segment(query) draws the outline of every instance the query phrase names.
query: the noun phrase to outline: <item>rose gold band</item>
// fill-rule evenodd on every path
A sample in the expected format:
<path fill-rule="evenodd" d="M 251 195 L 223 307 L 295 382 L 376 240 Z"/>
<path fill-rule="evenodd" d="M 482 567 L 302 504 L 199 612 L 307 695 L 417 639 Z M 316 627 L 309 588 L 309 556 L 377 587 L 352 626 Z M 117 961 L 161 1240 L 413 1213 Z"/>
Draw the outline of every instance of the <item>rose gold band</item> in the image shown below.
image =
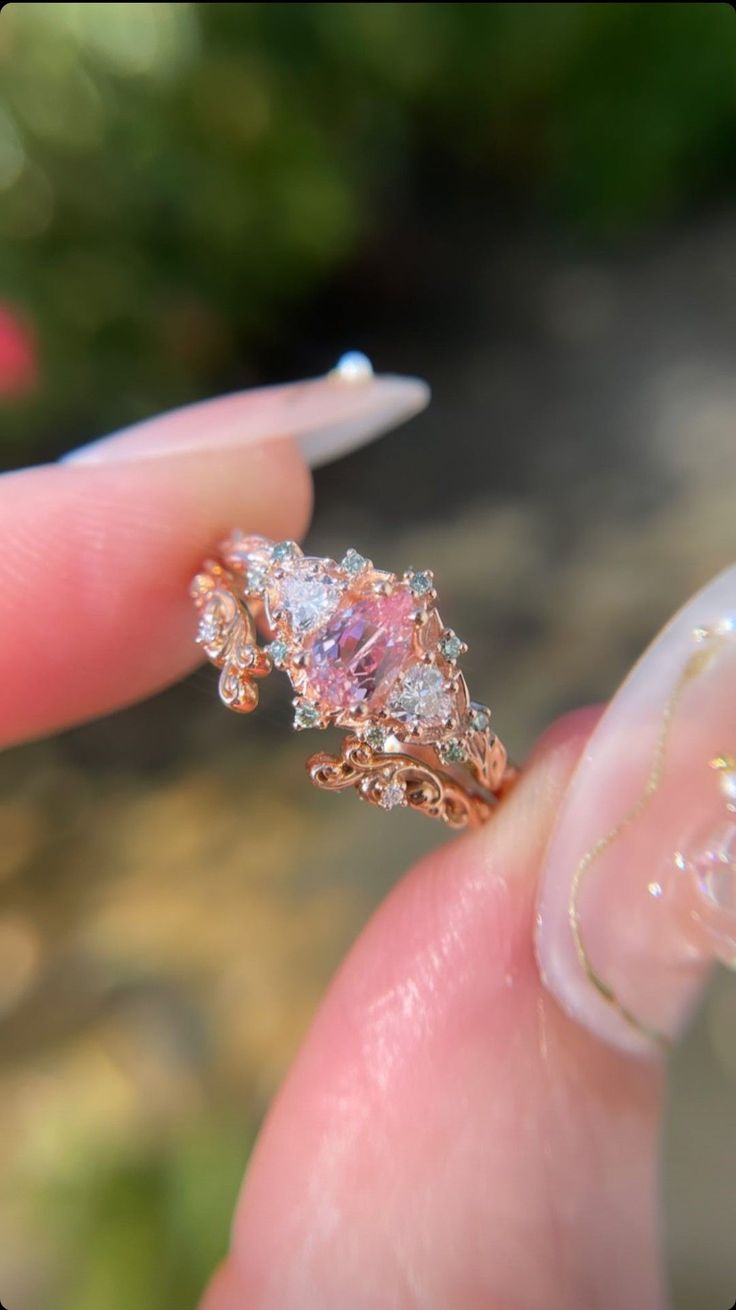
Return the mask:
<path fill-rule="evenodd" d="M 194 579 L 191 592 L 200 615 L 197 640 L 211 662 L 221 669 L 219 695 L 229 708 L 246 713 L 258 703 L 257 681 L 277 666 L 286 672 L 294 690 L 296 728 L 339 726 L 348 732 L 338 754 L 316 753 L 306 764 L 313 783 L 330 791 L 353 787 L 364 800 L 385 808 L 408 806 L 457 828 L 483 823 L 516 776 L 502 744 L 490 728 L 490 710 L 472 701 L 457 661 L 467 647 L 440 620 L 431 573 L 410 570 L 401 577 L 378 569 L 352 549 L 341 562 L 304 556 L 297 544 L 234 533 Z M 258 623 L 270 639 L 266 647 L 258 646 Z"/>

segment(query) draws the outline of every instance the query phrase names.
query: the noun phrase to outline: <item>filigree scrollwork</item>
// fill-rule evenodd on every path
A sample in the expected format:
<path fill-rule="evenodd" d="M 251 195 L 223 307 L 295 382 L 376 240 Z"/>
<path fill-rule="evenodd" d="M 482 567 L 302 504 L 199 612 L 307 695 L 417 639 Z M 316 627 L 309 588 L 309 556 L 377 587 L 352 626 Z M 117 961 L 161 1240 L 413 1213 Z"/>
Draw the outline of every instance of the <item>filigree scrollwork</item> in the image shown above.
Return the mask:
<path fill-rule="evenodd" d="M 402 576 L 378 568 L 352 548 L 340 561 L 306 555 L 294 541 L 274 542 L 236 532 L 222 545 L 218 558 L 207 561 L 191 587 L 199 615 L 198 644 L 220 670 L 219 693 L 226 706 L 245 713 L 258 703 L 257 680 L 276 667 L 287 675 L 293 691 L 294 725 L 296 729 L 339 727 L 348 733 L 340 755 L 316 754 L 308 765 L 314 783 L 328 789 L 354 788 L 363 799 L 384 808 L 410 807 L 458 828 L 487 819 L 495 799 L 507 791 L 516 773 L 490 726 L 490 709 L 472 700 L 458 661 L 468 647 L 440 619 L 432 572 L 409 569 Z M 257 645 L 256 619 L 269 644 L 263 649 Z"/>
<path fill-rule="evenodd" d="M 259 699 L 256 679 L 266 677 L 272 669 L 271 657 L 258 646 L 255 621 L 248 607 L 232 588 L 232 582 L 219 564 L 211 564 L 207 571 L 197 575 L 192 585 L 192 594 L 199 611 L 199 622 L 196 640 L 210 661 L 221 670 L 219 681 L 219 694 L 224 703 L 233 710 L 246 713 L 256 708 Z"/>
<path fill-rule="evenodd" d="M 347 737 L 338 756 L 322 752 L 311 757 L 307 765 L 310 778 L 317 786 L 330 790 L 341 790 L 353 787 L 363 800 L 388 809 L 398 805 L 405 805 L 443 821 L 455 829 L 484 822 L 491 812 L 491 804 L 482 797 L 469 793 L 465 787 L 447 774 L 406 754 L 377 752 L 359 738 Z"/>

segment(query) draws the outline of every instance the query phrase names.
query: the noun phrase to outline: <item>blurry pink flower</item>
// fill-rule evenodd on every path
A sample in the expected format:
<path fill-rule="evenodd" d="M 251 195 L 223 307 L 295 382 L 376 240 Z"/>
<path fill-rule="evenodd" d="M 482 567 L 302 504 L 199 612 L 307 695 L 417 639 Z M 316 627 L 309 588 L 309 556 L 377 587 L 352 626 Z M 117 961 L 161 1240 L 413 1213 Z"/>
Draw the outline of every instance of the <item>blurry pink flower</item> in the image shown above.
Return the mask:
<path fill-rule="evenodd" d="M 35 340 L 32 333 L 15 312 L 6 305 L 0 304 L 0 397 L 19 396 L 34 388 L 38 375 L 38 361 Z"/>

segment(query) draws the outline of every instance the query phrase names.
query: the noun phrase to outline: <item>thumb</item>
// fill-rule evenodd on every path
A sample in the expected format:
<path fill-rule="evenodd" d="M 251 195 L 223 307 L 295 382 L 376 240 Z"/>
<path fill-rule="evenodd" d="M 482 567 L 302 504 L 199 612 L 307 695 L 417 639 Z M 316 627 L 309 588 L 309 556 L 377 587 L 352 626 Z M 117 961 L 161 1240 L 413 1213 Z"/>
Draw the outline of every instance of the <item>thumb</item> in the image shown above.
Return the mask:
<path fill-rule="evenodd" d="M 588 712 L 568 718 L 548 733 L 521 781 L 490 824 L 433 854 L 401 882 L 366 929 L 334 983 L 258 1142 L 237 1211 L 231 1254 L 204 1301 L 207 1310 L 345 1310 L 448 1310 L 507 1306 L 654 1307 L 660 1304 L 655 1199 L 655 1140 L 662 1072 L 656 1062 L 635 1062 L 598 1042 L 567 1018 L 540 984 L 531 944 L 536 877 L 558 804 L 596 715 Z"/>

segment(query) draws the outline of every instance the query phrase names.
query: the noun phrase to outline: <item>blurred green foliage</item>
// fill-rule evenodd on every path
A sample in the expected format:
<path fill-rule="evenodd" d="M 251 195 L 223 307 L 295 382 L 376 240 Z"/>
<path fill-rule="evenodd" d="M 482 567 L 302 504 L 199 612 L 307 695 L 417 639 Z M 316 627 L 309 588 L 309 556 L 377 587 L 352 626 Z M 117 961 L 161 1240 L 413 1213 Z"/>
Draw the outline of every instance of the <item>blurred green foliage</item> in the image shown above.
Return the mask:
<path fill-rule="evenodd" d="M 16 369 L 17 344 L 0 329 L 0 391 L 6 444 L 58 445 L 252 377 L 254 354 L 287 327 L 290 316 L 317 286 L 403 211 L 419 224 L 422 215 L 411 186 L 417 162 L 431 158 L 439 191 L 446 176 L 489 179 L 525 203 L 599 237 L 627 232 L 732 186 L 736 120 L 735 17 L 730 6 L 714 4 L 41 4 L 5 5 L 0 16 L 0 291 L 39 360 L 32 386 Z"/>
<path fill-rule="evenodd" d="M 247 1151 L 243 1123 L 224 1116 L 216 1125 L 188 1123 L 186 1135 L 117 1159 L 83 1158 L 63 1188 L 49 1188 L 45 1199 L 60 1248 L 58 1260 L 64 1271 L 62 1301 L 56 1300 L 60 1310 L 167 1310 L 191 1305 L 227 1252 L 228 1234 Z"/>

